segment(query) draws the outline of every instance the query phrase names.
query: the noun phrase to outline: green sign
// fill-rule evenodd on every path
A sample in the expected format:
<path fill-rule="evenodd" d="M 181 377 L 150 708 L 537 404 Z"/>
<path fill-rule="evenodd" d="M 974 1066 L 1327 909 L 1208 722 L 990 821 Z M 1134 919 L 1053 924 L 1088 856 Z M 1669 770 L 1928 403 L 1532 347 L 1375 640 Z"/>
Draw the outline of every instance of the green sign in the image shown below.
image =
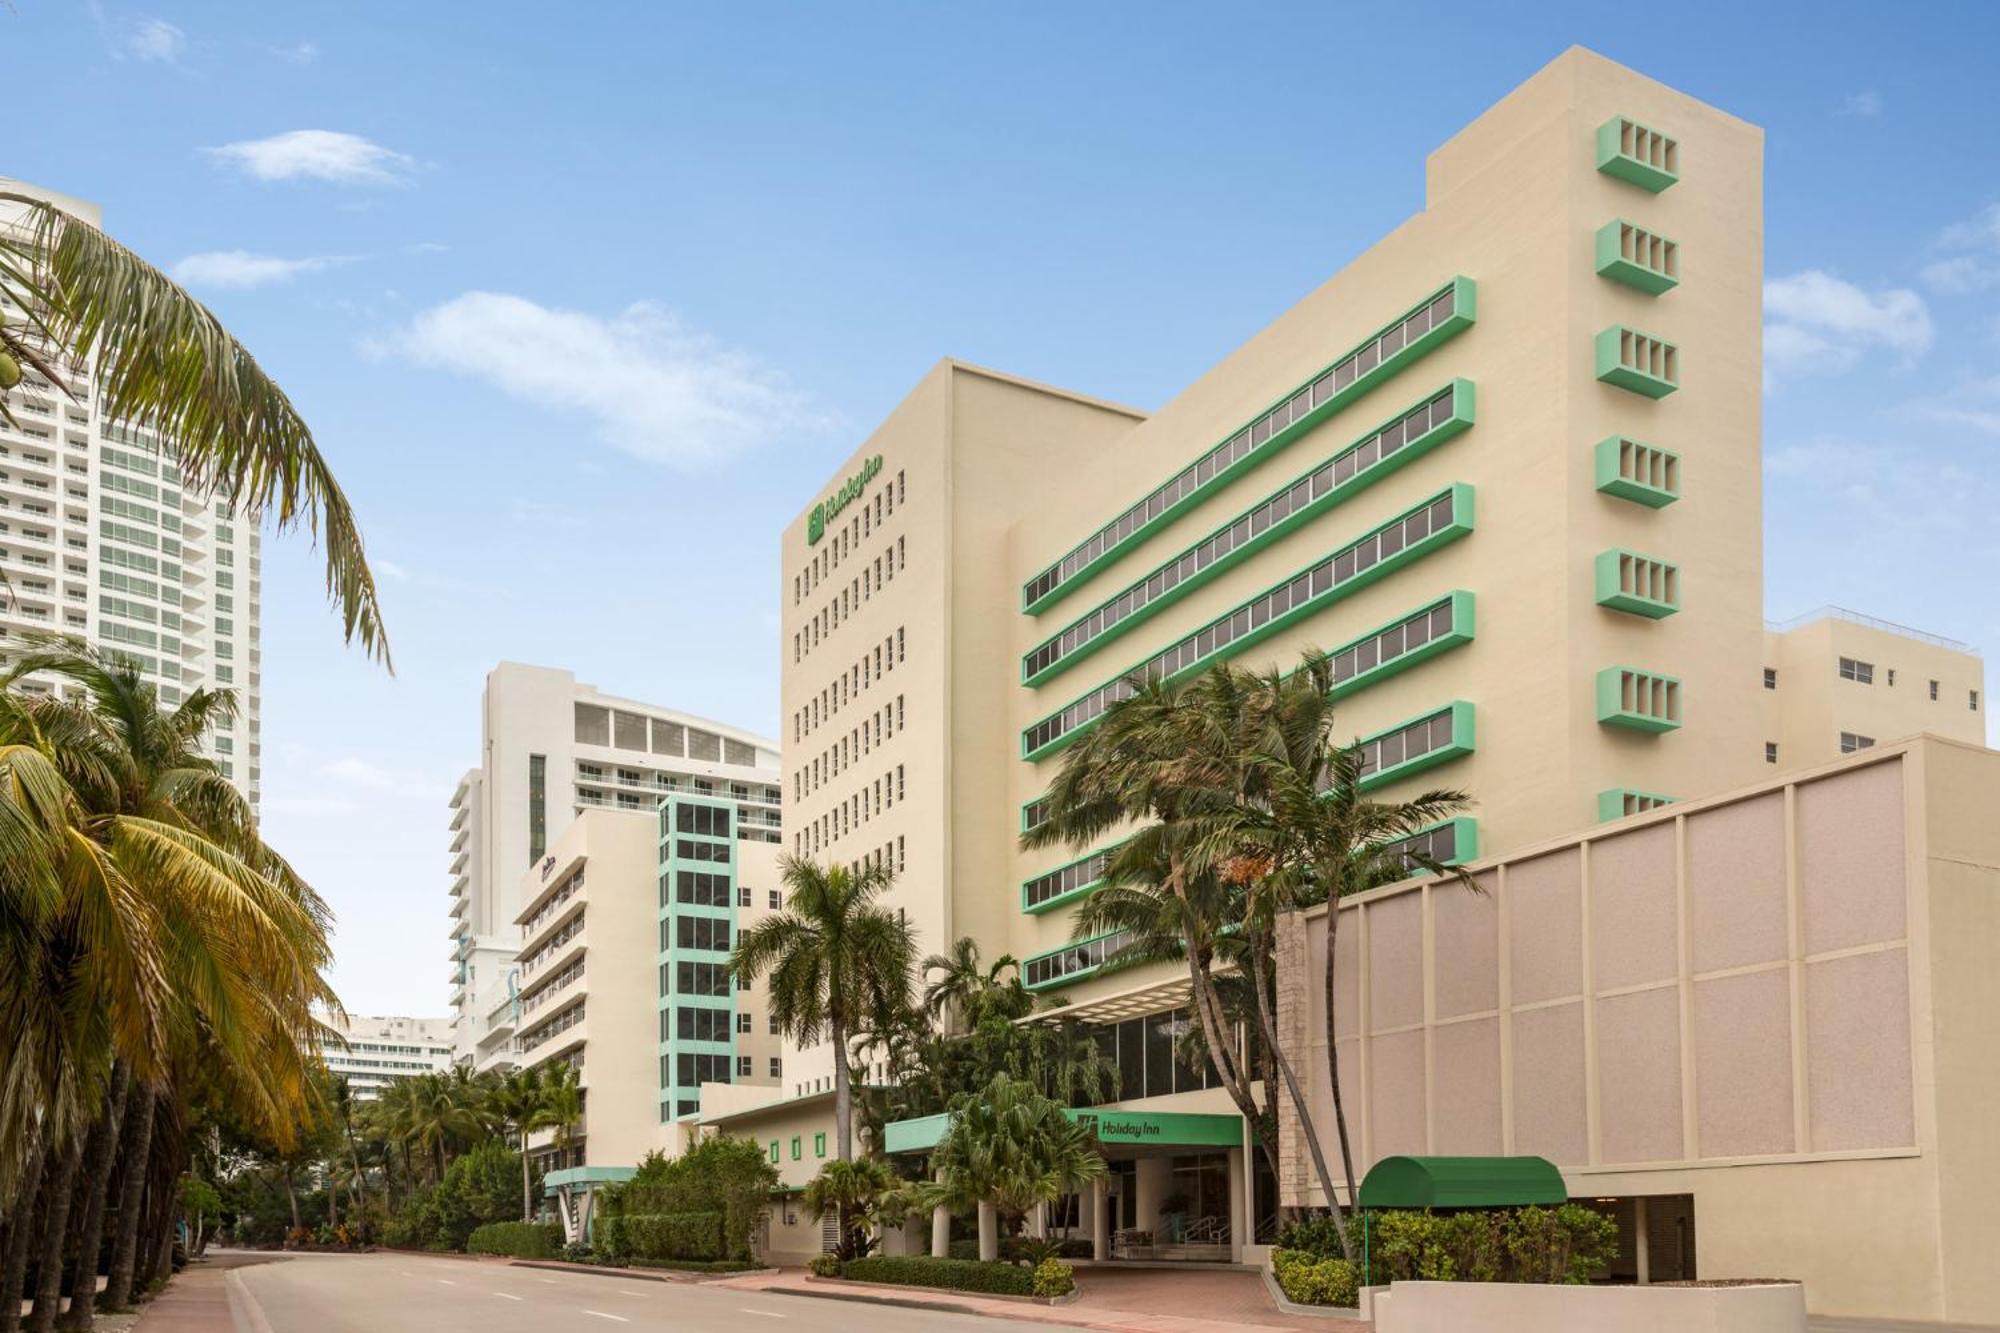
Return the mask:
<path fill-rule="evenodd" d="M 1242 1146 L 1242 1117 L 1231 1114 L 1217 1114 L 1068 1109 L 1064 1112 L 1072 1121 L 1092 1127 L 1101 1142 L 1108 1144 L 1196 1146 Z"/>
<path fill-rule="evenodd" d="M 848 479 L 838 490 L 813 507 L 808 522 L 808 545 L 815 544 L 822 538 L 828 521 L 836 517 L 845 507 L 862 494 L 868 484 L 882 469 L 882 458 L 879 454 L 870 457 L 856 474 Z"/>

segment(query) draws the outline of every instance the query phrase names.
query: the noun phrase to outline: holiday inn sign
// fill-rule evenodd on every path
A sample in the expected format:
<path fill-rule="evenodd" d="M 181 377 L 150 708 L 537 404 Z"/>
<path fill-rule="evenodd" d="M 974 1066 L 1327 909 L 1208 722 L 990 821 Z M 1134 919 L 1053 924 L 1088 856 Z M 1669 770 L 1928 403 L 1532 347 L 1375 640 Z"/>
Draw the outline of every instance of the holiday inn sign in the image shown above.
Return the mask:
<path fill-rule="evenodd" d="M 815 505 L 808 518 L 808 544 L 816 544 L 824 534 L 828 522 L 837 517 L 844 508 L 863 493 L 868 483 L 882 470 L 882 456 L 878 454 L 869 458 L 859 470 L 826 499 Z"/>

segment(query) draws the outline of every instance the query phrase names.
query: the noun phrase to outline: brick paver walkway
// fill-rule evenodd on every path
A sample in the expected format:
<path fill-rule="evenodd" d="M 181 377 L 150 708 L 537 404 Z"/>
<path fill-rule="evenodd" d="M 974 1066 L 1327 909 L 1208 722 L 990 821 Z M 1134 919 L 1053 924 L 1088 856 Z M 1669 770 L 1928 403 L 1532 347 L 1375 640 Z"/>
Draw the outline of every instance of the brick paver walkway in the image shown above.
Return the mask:
<path fill-rule="evenodd" d="M 134 1333 L 234 1333 L 236 1326 L 232 1317 L 226 1286 L 228 1269 L 274 1261 L 280 1256 L 241 1252 L 222 1252 L 190 1265 L 172 1280 L 162 1294 L 142 1307 Z"/>

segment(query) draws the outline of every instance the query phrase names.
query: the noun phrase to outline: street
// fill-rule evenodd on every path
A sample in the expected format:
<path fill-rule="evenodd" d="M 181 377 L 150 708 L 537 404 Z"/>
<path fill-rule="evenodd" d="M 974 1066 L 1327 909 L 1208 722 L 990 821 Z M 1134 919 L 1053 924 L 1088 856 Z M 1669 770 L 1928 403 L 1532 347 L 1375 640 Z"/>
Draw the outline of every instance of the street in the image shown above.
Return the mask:
<path fill-rule="evenodd" d="M 399 1253 L 304 1254 L 238 1268 L 227 1274 L 238 1333 L 386 1333 L 391 1330 L 421 1330 L 428 1333 L 547 1333 L 551 1330 L 688 1331 L 692 1333 L 737 1333 L 756 1328 L 867 1328 L 876 1333 L 921 1333 L 925 1330 L 1054 1329 L 1052 1325 L 746 1291 L 692 1282 L 656 1282 Z"/>

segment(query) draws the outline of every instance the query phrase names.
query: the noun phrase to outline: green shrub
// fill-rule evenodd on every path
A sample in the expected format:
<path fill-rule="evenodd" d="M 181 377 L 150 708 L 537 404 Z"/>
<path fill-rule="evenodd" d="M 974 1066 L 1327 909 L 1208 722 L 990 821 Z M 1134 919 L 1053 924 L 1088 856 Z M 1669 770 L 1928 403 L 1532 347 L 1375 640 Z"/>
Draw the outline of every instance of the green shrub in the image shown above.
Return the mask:
<path fill-rule="evenodd" d="M 1302 1250 L 1278 1249 L 1273 1256 L 1274 1273 L 1286 1298 L 1298 1304 L 1352 1308 L 1358 1303 L 1358 1274 L 1356 1265 L 1340 1258 L 1324 1258 Z"/>
<path fill-rule="evenodd" d="M 721 1135 L 703 1140 L 678 1157 L 668 1158 L 656 1152 L 644 1158 L 631 1180 L 604 1190 L 598 1226 L 612 1219 L 644 1215 L 665 1216 L 712 1213 L 720 1218 L 720 1255 L 747 1261 L 752 1258 L 750 1241 L 768 1210 L 770 1194 L 779 1180 L 762 1147 L 750 1140 Z M 626 1247 L 637 1255 L 636 1242 L 626 1240 Z"/>
<path fill-rule="evenodd" d="M 1607 1270 L 1617 1251 L 1617 1230 L 1615 1220 L 1585 1206 L 1567 1203 L 1553 1209 L 1529 1207 L 1518 1210 L 1510 1217 L 1504 1236 L 1504 1247 L 1518 1275 L 1512 1280 L 1575 1284 L 1583 1284 Z"/>
<path fill-rule="evenodd" d="M 629 1263 L 629 1267 L 671 1271 L 715 1274 L 738 1273 L 758 1270 L 762 1265 L 756 1261 L 730 1260 L 701 1261 L 693 1260 L 634 1260 Z"/>
<path fill-rule="evenodd" d="M 1289 1222 L 1281 1229 L 1277 1243 L 1277 1249 L 1301 1252 L 1319 1258 L 1344 1258 L 1333 1217 L 1323 1214 Z M 1349 1225 L 1355 1229 L 1354 1241 L 1357 1252 L 1360 1247 L 1359 1227 L 1361 1219 L 1356 1215 L 1351 1217 Z"/>
<path fill-rule="evenodd" d="M 1410 1280 L 1542 1283 L 1585 1283 L 1607 1271 L 1616 1253 L 1617 1225 L 1608 1217 L 1580 1204 L 1549 1207 L 1473 1209 L 1444 1213 L 1410 1210 L 1385 1210 L 1369 1214 L 1365 1264 L 1356 1264 L 1360 1285 L 1379 1285 Z M 1280 1234 L 1281 1250 L 1316 1259 L 1336 1259 L 1341 1255 L 1330 1218 L 1321 1217 L 1292 1224 Z M 1362 1220 L 1358 1215 L 1349 1222 L 1358 1260 L 1363 1259 Z"/>
<path fill-rule="evenodd" d="M 923 1257 L 897 1257 L 874 1256 L 848 1262 L 841 1269 L 841 1275 L 852 1280 L 903 1285 L 939 1287 L 978 1293 L 1024 1295 L 1033 1294 L 1033 1277 L 1029 1270 L 1012 1263 Z"/>
<path fill-rule="evenodd" d="M 629 1214 L 622 1218 L 622 1237 L 627 1255 L 640 1260 L 688 1260 L 711 1261 L 724 1258 L 723 1239 L 724 1216 L 716 1212 L 694 1212 L 678 1214 Z"/>
<path fill-rule="evenodd" d="M 565 1261 L 577 1263 L 593 1263 L 597 1261 L 597 1256 L 593 1247 L 590 1243 L 582 1241 L 568 1242 L 562 1249 L 562 1257 Z"/>
<path fill-rule="evenodd" d="M 486 1223 L 475 1229 L 467 1240 L 467 1253 L 542 1259 L 555 1257 L 563 1252 L 562 1230 L 559 1224 L 511 1221 Z"/>
<path fill-rule="evenodd" d="M 1072 1267 L 1054 1257 L 1047 1257 L 1034 1267 L 1032 1274 L 1032 1293 L 1036 1296 L 1046 1298 L 1056 1298 L 1068 1295 L 1076 1288 Z"/>
<path fill-rule="evenodd" d="M 808 1262 L 808 1270 L 814 1277 L 831 1278 L 839 1276 L 841 1271 L 841 1263 L 838 1257 L 831 1253 L 821 1253 L 811 1257 Z"/>

